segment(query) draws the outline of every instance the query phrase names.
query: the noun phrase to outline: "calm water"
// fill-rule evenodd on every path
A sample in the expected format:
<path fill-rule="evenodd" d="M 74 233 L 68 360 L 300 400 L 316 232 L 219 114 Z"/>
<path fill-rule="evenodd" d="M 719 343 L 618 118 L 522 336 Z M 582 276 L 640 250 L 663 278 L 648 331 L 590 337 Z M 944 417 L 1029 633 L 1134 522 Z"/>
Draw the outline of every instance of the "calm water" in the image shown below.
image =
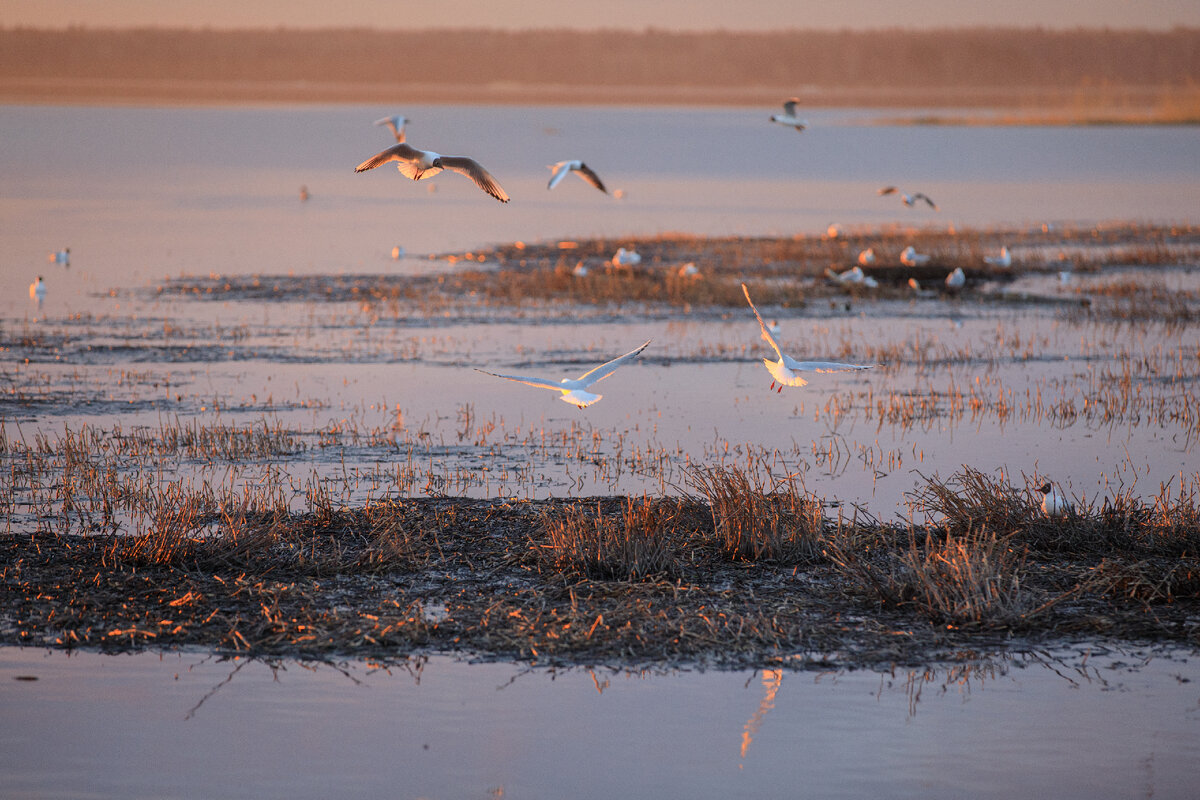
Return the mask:
<path fill-rule="evenodd" d="M 196 654 L 102 656 L 1 648 L 0 691 L 5 713 L 0 735 L 0 793 L 7 798 L 163 798 L 216 797 L 580 798 L 647 797 L 740 798 L 795 796 L 830 798 L 1194 797 L 1200 743 L 1200 674 L 1195 665 L 1162 653 L 1076 650 L 1027 654 L 950 670 L 644 674 L 582 670 L 555 673 L 498 664 L 467 664 L 436 657 L 413 670 L 376 671 L 361 663 L 330 666 L 222 661 Z"/>
<path fill-rule="evenodd" d="M 862 303 L 849 312 L 816 307 L 779 313 L 783 341 L 800 352 L 865 360 L 889 345 L 927 355 L 770 394 L 754 319 L 747 313 L 580 315 L 542 308 L 426 317 L 411 309 L 308 302 L 207 302 L 154 296 L 153 288 L 178 275 L 403 274 L 449 268 L 424 256 L 505 242 L 678 231 L 699 234 L 817 234 L 829 225 L 1002 226 L 1119 219 L 1195 222 L 1200 214 L 1200 136 L 1195 128 L 947 128 L 870 126 L 871 112 L 817 112 L 804 135 L 766 125 L 768 111 L 529 108 L 104 109 L 5 107 L 0 113 L 0 323 L 12 348 L 0 354 L 0 389 L 25 398 L 0 407 L 11 439 L 78 429 L 278 421 L 312 446 L 275 462 L 299 484 L 311 473 L 344 476 L 335 496 L 348 502 L 395 491 L 395 463 L 473 482 L 431 488 L 477 495 L 565 495 L 678 490 L 687 462 L 757 463 L 798 478 L 829 502 L 864 504 L 880 517 L 908 513 L 904 498 L 930 474 L 949 475 L 963 466 L 1056 478 L 1069 493 L 1094 497 L 1121 485 L 1145 496 L 1197 465 L 1195 421 L 1153 418 L 1196 381 L 1200 331 L 1151 325 L 1135 328 L 1067 319 L 1053 309 L 930 302 Z M 700 674 L 641 676 L 532 672 L 432 658 L 416 680 L 405 672 L 247 665 L 189 717 L 187 713 L 237 666 L 194 655 L 108 657 L 0 649 L 0 795 L 15 797 L 327 796 L 384 792 L 402 797 L 768 796 L 809 788 L 811 796 L 1188 797 L 1199 748 L 1195 666 L 1164 658 L 1129 672 L 1126 654 L 1050 667 L 1005 661 L 963 680 L 944 671 L 931 677 L 915 706 L 908 676 Z M 970 393 L 1019 405 L 1032 395 L 1081 407 L 1120 371 L 1122 352 L 1148 365 L 1137 390 L 1151 405 L 1115 419 L 1053 420 L 1039 414 L 945 413 L 907 424 L 879 419 L 874 403 L 910 393 Z M 454 174 L 416 185 L 386 168 L 356 176 L 352 167 L 389 143 L 372 119 L 404 110 L 413 144 L 480 159 L 514 197 L 505 207 Z M 470 368 L 575 375 L 652 337 L 644 357 L 600 385 L 606 399 L 582 413 L 537 390 L 481 375 Z M 580 156 L 626 197 L 616 201 L 571 178 L 547 193 L 545 164 Z M 163 476 L 229 482 L 258 480 L 256 466 L 163 460 Z M 943 211 L 910 210 L 874 191 L 889 182 L 931 194 Z M 41 272 L 50 288 L 44 309 L 32 307 L 26 287 Z M 71 247 L 70 271 L 46 263 L 48 251 Z M 1166 285 L 1195 289 L 1197 273 L 1179 272 Z M 388 431 L 389 443 L 336 433 Z M 53 349 L 23 347 L 21 337 L 46 337 Z M 43 524 L 17 510 L 15 529 Z M 1166 280 L 1138 271 L 1122 279 Z"/>

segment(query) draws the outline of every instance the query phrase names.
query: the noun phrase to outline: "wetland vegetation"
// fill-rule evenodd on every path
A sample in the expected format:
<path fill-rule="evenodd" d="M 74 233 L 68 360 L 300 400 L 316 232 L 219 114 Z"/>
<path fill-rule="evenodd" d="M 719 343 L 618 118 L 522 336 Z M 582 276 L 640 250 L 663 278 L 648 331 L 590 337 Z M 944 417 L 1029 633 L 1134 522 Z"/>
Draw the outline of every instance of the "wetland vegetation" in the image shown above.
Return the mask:
<path fill-rule="evenodd" d="M 400 659 L 412 653 L 441 652 L 551 664 L 776 666 L 917 664 L 977 651 L 1081 638 L 1200 645 L 1200 474 L 1184 470 L 1149 490 L 1112 472 L 1102 491 L 1076 494 L 1072 513 L 1050 517 L 1038 507 L 1044 475 L 958 464 L 939 475 L 909 436 L 960 424 L 1161 431 L 1183 452 L 1193 452 L 1200 427 L 1200 351 L 1188 331 L 1200 309 L 1196 288 L 1168 283 L 1195 265 L 1200 238 L 1192 226 L 1123 225 L 1073 229 L 944 231 L 891 228 L 782 239 L 711 239 L 683 236 L 525 244 L 443 256 L 456 270 L 424 276 L 184 277 L 138 292 L 153 302 L 277 303 L 308 310 L 280 344 L 264 326 L 175 319 L 126 320 L 116 343 L 108 320 L 75 318 L 58 325 L 5 325 L 6 376 L 1 429 L 0 642 L 107 650 L 190 647 L 270 657 Z M 181 363 L 401 363 L 454 349 L 426 331 L 409 336 L 405 325 L 519 325 L 533 312 L 553 323 L 618 320 L 672 325 L 745 316 L 741 280 L 774 312 L 816 322 L 816 346 L 876 361 L 882 380 L 805 397 L 825 435 L 772 445 L 717 438 L 697 448 L 591 427 L 584 418 L 538 423 L 483 414 L 464 401 L 453 416 L 415 419 L 386 398 L 348 410 L 320 393 L 258 398 L 196 385 Z M 998 319 L 989 334 L 954 343 L 911 332 L 852 341 L 827 325 L 846 317 L 851 306 L 879 319 L 931 309 L 1025 308 L 1080 340 L 1069 371 L 1045 371 L 1052 334 Z M 920 469 L 897 517 L 807 486 L 816 472 L 842 470 L 857 462 L 871 483 L 891 472 Z M 740 342 L 681 341 L 645 358 L 656 365 L 754 362 L 753 335 Z M 904 244 L 932 253 L 927 284 L 959 265 L 969 274 L 966 288 L 914 294 L 896 257 Z M 877 253 L 874 289 L 831 281 L 825 270 L 848 268 L 867 246 Z M 144 366 L 110 370 L 100 391 L 81 360 L 104 366 L 111 346 L 145 350 Z M 95 413 L 25 435 L 22 418 L 65 405 Z M 644 255 L 638 268 L 612 268 L 611 253 L 620 245 Z M 857 426 L 875 430 L 875 442 L 862 447 L 838 432 Z M 1004 243 L 1015 255 L 1011 268 L 982 262 Z M 1163 281 L 1120 276 L 1130 268 L 1159 270 Z M 583 487 L 615 490 L 593 497 Z"/>

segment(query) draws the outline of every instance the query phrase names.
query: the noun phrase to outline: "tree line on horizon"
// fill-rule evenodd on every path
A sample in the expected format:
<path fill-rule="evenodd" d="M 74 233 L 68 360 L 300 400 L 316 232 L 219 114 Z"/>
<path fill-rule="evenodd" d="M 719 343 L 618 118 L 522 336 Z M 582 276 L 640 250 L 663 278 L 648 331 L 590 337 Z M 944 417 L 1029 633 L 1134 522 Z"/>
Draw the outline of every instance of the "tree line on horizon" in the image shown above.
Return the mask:
<path fill-rule="evenodd" d="M 64 79 L 343 82 L 378 84 L 497 84 L 578 86 L 789 87 L 955 88 L 1121 86 L 1195 86 L 1200 80 L 1200 29 L 1180 28 L 1169 31 L 1093 29 L 1053 30 L 1035 28 L 853 31 L 711 32 L 538 30 L 513 32 L 472 30 L 382 31 L 365 29 L 242 31 L 143 28 L 130 30 L 74 28 L 62 30 L 11 28 L 0 30 L 0 78 Z"/>

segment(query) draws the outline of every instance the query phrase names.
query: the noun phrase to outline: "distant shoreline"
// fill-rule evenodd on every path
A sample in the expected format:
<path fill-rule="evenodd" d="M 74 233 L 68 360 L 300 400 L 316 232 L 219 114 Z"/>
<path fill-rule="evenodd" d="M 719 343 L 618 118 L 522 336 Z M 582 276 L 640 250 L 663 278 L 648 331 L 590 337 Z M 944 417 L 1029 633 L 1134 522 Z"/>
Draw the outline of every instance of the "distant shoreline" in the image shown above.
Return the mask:
<path fill-rule="evenodd" d="M 246 105 L 251 104 L 465 104 L 719 106 L 776 109 L 791 96 L 810 108 L 1002 109 L 1015 118 L 1047 112 L 1072 121 L 1200 118 L 1200 28 L 1161 32 L 1098 29 L 970 28 L 918 31 L 805 31 L 674 33 L 657 30 L 541 31 L 328 29 L 324 30 L 40 29 L 0 27 L 0 102 L 50 104 Z M 911 122 L 929 124 L 932 114 Z"/>
<path fill-rule="evenodd" d="M 1200 90 L 1163 87 L 1126 87 L 1117 101 L 1104 91 L 1052 90 L 1038 87 L 979 89 L 809 89 L 797 92 L 778 87 L 727 88 L 723 87 L 640 86 L 583 87 L 569 85 L 381 83 L 315 82 L 299 80 L 252 81 L 237 80 L 0 78 L 0 105 L 180 106 L 185 107 L 276 105 L 436 105 L 440 104 L 725 107 L 775 109 L 783 96 L 796 96 L 808 108 L 954 109 L 963 113 L 882 114 L 880 121 L 889 124 L 950 125 L 973 124 L 1200 124 Z"/>

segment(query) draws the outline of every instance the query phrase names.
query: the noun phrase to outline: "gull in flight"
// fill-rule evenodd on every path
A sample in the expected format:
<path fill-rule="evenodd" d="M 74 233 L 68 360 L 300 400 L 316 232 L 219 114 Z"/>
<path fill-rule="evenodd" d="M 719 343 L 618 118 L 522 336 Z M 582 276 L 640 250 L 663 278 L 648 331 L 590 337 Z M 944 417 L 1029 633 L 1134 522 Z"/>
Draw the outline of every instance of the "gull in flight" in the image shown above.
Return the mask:
<path fill-rule="evenodd" d="M 945 280 L 945 284 L 948 288 L 956 290 L 962 288 L 965 284 L 965 274 L 961 267 L 956 267 L 952 272 L 948 274 Z"/>
<path fill-rule="evenodd" d="M 581 409 L 591 405 L 601 399 L 602 395 L 587 392 L 588 387 L 612 374 L 622 365 L 636 357 L 650 344 L 650 339 L 645 343 L 628 353 L 605 363 L 574 379 L 564 378 L 558 381 L 541 378 L 504 375 L 476 368 L 479 372 L 536 387 L 552 389 L 561 393 L 560 399 Z"/>
<path fill-rule="evenodd" d="M 905 205 L 911 207 L 920 201 L 923 201 L 936 211 L 940 209 L 928 195 L 920 192 L 914 193 L 902 193 L 901 198 Z M 877 190 L 877 194 L 881 196 L 891 195 L 899 191 L 897 186 L 889 185 Z"/>
<path fill-rule="evenodd" d="M 901 263 L 907 266 L 921 266 L 929 263 L 932 257 L 927 254 L 918 253 L 913 246 L 909 245 L 902 252 L 900 257 Z"/>
<path fill-rule="evenodd" d="M 361 172 L 375 168 L 391 161 L 396 161 L 398 170 L 407 177 L 417 181 L 433 177 L 443 170 L 448 170 L 460 173 L 472 179 L 477 186 L 503 203 L 507 203 L 510 198 L 492 175 L 481 165 L 471 158 L 460 156 L 445 156 L 432 151 L 423 151 L 401 142 L 377 154 L 356 167 L 354 172 Z"/>
<path fill-rule="evenodd" d="M 778 393 L 785 386 L 804 386 L 808 382 L 797 372 L 811 372 L 822 373 L 852 371 L 868 369 L 875 365 L 861 365 L 837 362 L 811 361 L 799 362 L 782 353 L 777 342 L 751 300 L 747 287 L 742 283 L 743 291 L 750 306 L 753 311 L 762 331 L 761 336 L 776 352 L 778 361 L 763 358 L 763 363 L 773 378 L 770 389 L 775 389 L 779 383 Z"/>
<path fill-rule="evenodd" d="M 547 167 L 553 171 L 547 189 L 552 189 L 559 184 L 568 173 L 573 172 L 586 182 L 607 195 L 607 190 L 598 175 L 590 168 L 580 160 L 566 160 Z"/>
<path fill-rule="evenodd" d="M 926 204 L 934 210 L 939 211 L 938 207 L 931 198 L 923 193 L 918 192 L 911 194 L 902 194 L 902 200 L 906 206 L 912 207 L 919 201 L 923 200 Z"/>
<path fill-rule="evenodd" d="M 376 125 L 386 125 L 392 132 L 397 142 L 400 143 L 405 143 L 405 126 L 409 120 L 405 117 L 400 115 L 393 115 L 378 120 L 373 123 Z"/>
<path fill-rule="evenodd" d="M 29 295 L 31 299 L 36 301 L 38 308 L 42 308 L 46 294 L 46 286 L 41 275 L 39 275 L 35 282 L 31 283 L 29 287 Z"/>
<path fill-rule="evenodd" d="M 1006 246 L 1002 246 L 1000 252 L 1000 256 L 985 257 L 984 262 L 988 265 L 1007 268 L 1012 266 L 1012 259 L 1011 254 Z"/>
<path fill-rule="evenodd" d="M 48 258 L 48 263 L 58 264 L 69 267 L 70 265 L 70 248 L 65 248 L 62 250 L 49 253 Z"/>
<path fill-rule="evenodd" d="M 800 102 L 799 98 L 794 97 L 783 103 L 784 114 L 778 114 L 770 116 L 770 121 L 795 128 L 798 131 L 803 131 L 808 125 L 808 121 L 797 118 L 796 109 L 796 105 Z"/>

